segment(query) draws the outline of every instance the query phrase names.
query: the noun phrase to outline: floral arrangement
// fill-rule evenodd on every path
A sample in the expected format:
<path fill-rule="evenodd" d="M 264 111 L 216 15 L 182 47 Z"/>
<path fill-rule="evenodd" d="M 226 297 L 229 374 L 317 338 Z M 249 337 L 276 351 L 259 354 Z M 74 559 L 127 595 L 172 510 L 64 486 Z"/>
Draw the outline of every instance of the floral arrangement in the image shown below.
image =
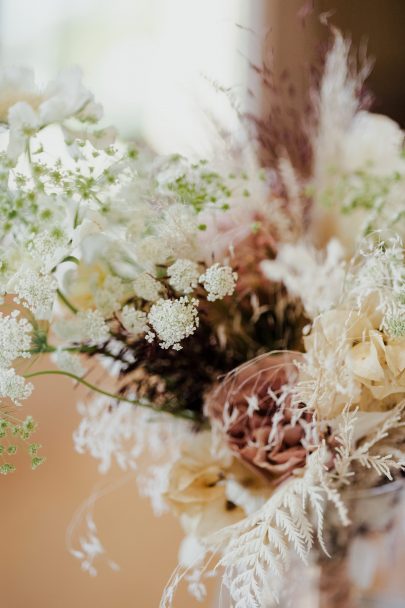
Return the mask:
<path fill-rule="evenodd" d="M 82 83 L 79 70 L 66 70 L 45 88 L 37 87 L 31 70 L 3 70 L 0 76 L 0 114 L 5 133 L 0 162 L 0 288 L 6 310 L 0 317 L 0 392 L 3 403 L 0 424 L 1 473 L 11 473 L 18 441 L 27 441 L 36 428 L 33 419 L 18 420 L 16 407 L 31 396 L 35 376 L 58 373 L 99 393 L 95 401 L 78 405 L 82 419 L 74 437 L 77 451 L 92 453 L 106 472 L 114 459 L 122 469 L 135 469 L 140 452 L 152 449 L 155 466 L 137 473 L 142 493 L 149 495 L 157 512 L 167 509 L 178 515 L 186 533 L 178 567 L 163 596 L 162 606 L 170 606 L 177 583 L 185 577 L 196 597 L 204 597 L 203 576 L 215 555 L 235 608 L 250 608 L 277 603 L 294 552 L 305 562 L 316 546 L 328 554 L 324 533 L 325 516 L 333 509 L 342 528 L 351 520 L 345 498 L 346 489 L 370 488 L 398 480 L 405 465 L 405 273 L 403 240 L 405 232 L 405 162 L 402 131 L 390 118 L 370 113 L 365 106 L 364 83 L 368 66 L 352 67 L 349 44 L 337 31 L 325 60 L 319 85 L 311 91 L 311 118 L 303 129 L 306 145 L 292 152 L 291 140 L 266 164 L 258 141 L 248 128 L 241 144 L 227 137 L 223 147 L 212 159 L 190 160 L 177 155 L 158 157 L 145 147 L 115 143 L 115 129 L 101 127 L 102 109 Z M 93 529 L 74 552 L 92 574 L 100 548 Z M 90 360 L 104 364 L 115 383 L 115 392 L 91 382 L 87 374 Z M 57 368 L 35 370 L 33 363 L 48 352 Z M 33 468 L 42 463 L 38 443 L 27 444 Z"/>

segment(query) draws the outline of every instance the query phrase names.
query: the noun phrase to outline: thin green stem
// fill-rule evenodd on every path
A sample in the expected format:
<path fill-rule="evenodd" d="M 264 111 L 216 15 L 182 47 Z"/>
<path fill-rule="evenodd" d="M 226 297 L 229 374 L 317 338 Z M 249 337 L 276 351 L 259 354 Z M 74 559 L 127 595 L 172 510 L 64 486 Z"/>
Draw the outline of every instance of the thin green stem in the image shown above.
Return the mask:
<path fill-rule="evenodd" d="M 23 375 L 27 380 L 35 377 L 49 375 L 60 375 L 68 377 L 76 381 L 91 390 L 95 392 L 118 401 L 126 402 L 138 406 L 148 408 L 155 412 L 165 412 L 177 417 L 196 422 L 200 421 L 194 412 L 185 410 L 181 411 L 172 411 L 164 408 L 158 409 L 147 403 L 129 399 L 122 395 L 111 393 L 94 385 L 86 380 L 69 372 L 61 370 L 43 370 Z"/>
<path fill-rule="evenodd" d="M 59 298 L 73 313 L 77 314 L 78 310 L 66 297 L 61 291 L 59 288 L 56 291 L 57 294 Z"/>

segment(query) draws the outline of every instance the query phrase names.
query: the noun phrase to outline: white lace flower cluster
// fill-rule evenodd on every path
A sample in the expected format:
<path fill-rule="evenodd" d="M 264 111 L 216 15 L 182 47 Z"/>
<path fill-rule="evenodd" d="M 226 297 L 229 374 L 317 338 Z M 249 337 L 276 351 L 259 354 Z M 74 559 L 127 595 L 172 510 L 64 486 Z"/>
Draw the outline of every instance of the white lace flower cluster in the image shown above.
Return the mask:
<path fill-rule="evenodd" d="M 182 348 L 180 342 L 195 332 L 199 325 L 198 310 L 198 300 L 194 298 L 190 299 L 185 296 L 175 300 L 168 300 L 160 299 L 157 303 L 152 306 L 148 316 L 148 320 L 154 331 L 149 331 L 146 337 L 147 341 L 152 341 L 156 336 L 159 340 L 160 346 L 165 349 L 172 348 L 179 351 Z"/>
<path fill-rule="evenodd" d="M 32 327 L 26 319 L 18 319 L 19 314 L 17 310 L 7 317 L 0 312 L 0 397 L 4 398 L 8 396 L 17 406 L 23 400 L 29 397 L 33 388 L 31 383 L 27 383 L 23 377 L 17 374 L 11 366 L 16 359 L 21 358 L 28 358 L 31 356 L 30 352 Z"/>
<path fill-rule="evenodd" d="M 227 266 L 222 266 L 218 263 L 216 263 L 208 268 L 205 273 L 200 276 L 199 281 L 201 282 L 208 293 L 207 300 L 210 301 L 221 299 L 228 295 L 232 295 L 235 289 L 236 283 L 238 277 L 237 273 L 233 271 L 231 267 Z"/>
<path fill-rule="evenodd" d="M 179 259 L 168 268 L 169 283 L 177 292 L 186 294 L 192 292 L 197 287 L 200 273 L 198 264 L 188 259 Z"/>

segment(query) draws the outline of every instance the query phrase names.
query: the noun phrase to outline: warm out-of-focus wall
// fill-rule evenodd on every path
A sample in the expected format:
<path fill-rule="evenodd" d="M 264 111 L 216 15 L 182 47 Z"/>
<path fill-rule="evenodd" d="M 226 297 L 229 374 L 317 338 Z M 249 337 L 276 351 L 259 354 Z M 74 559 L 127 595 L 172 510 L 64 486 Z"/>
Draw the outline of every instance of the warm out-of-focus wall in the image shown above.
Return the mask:
<path fill-rule="evenodd" d="M 0 563 L 0 608 L 127 608 L 157 608 L 162 590 L 176 564 L 181 532 L 177 521 L 169 515 L 158 518 L 154 517 L 147 499 L 140 498 L 134 481 L 129 475 L 117 470 L 105 477 L 98 473 L 96 463 L 88 456 L 76 454 L 73 449 L 72 433 L 79 420 L 75 404 L 84 391 L 76 390 L 70 380 L 51 377 L 36 378 L 36 389 L 29 403 L 24 406 L 24 414 L 31 413 L 41 424 L 35 439 L 41 442 L 47 461 L 34 472 L 30 470 L 28 459 L 25 453 L 16 458 L 17 472 L 0 480 L 0 536 L 1 540 Z M 98 563 L 98 575 L 93 578 L 81 571 L 79 562 L 67 552 L 65 535 L 74 513 L 100 481 L 105 484 L 117 482 L 119 487 L 98 501 L 95 507 L 94 516 L 100 538 L 108 552 L 107 556 L 121 566 L 118 572 L 112 571 L 102 559 Z M 182 588 L 177 597 L 176 608 L 191 608 L 198 605 Z M 208 601 L 201 606 L 211 606 Z"/>

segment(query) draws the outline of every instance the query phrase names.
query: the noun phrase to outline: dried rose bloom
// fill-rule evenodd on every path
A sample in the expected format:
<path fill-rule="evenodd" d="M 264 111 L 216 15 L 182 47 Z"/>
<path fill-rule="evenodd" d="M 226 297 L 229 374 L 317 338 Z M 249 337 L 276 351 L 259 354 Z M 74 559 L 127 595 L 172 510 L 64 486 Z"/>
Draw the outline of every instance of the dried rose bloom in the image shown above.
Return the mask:
<path fill-rule="evenodd" d="M 298 417 L 296 408 L 292 406 L 289 387 L 296 381 L 297 373 L 293 355 L 287 354 L 261 356 L 241 366 L 226 376 L 224 380 L 207 396 L 205 412 L 216 428 L 226 435 L 228 445 L 244 461 L 266 476 L 272 484 L 277 485 L 291 475 L 294 469 L 305 466 L 307 453 L 305 441 L 306 435 L 310 430 L 311 415 L 307 413 Z"/>

